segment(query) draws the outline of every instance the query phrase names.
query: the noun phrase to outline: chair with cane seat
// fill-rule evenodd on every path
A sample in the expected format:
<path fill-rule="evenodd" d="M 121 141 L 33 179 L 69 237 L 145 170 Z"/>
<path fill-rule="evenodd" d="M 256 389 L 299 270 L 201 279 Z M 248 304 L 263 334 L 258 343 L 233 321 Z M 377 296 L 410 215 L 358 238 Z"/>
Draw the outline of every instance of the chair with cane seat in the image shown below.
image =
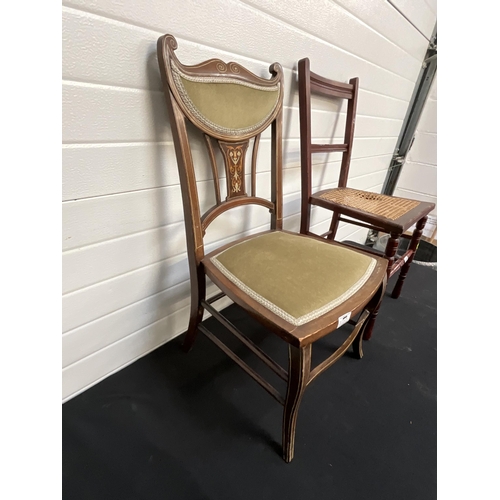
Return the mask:
<path fill-rule="evenodd" d="M 387 260 L 331 242 L 282 230 L 282 138 L 283 74 L 281 66 L 275 63 L 270 66 L 271 79 L 258 77 L 237 63 L 212 59 L 193 66 L 182 65 L 174 53 L 178 44 L 172 35 L 164 35 L 158 39 L 158 57 L 176 153 L 182 194 L 191 285 L 191 313 L 184 344 L 186 351 L 191 348 L 199 330 L 231 358 L 283 406 L 283 458 L 288 462 L 293 459 L 296 421 L 299 405 L 306 386 L 352 346 L 357 357 L 362 357 L 362 339 L 364 328 L 373 323 L 385 289 Z M 219 216 L 232 208 L 249 204 L 265 207 L 271 214 L 270 230 L 237 239 L 205 255 L 204 238 L 208 226 Z M 287 371 L 270 357 L 213 307 L 213 303 L 224 296 L 228 297 L 269 330 L 287 343 L 289 351 L 289 366 Z M 284 397 L 268 382 L 250 367 L 201 322 L 204 311 L 208 311 L 281 378 L 287 382 L 287 391 Z M 187 122 L 203 132 L 213 177 L 216 204 L 201 215 L 193 157 L 191 150 Z M 256 164 L 260 134 L 271 126 L 271 198 L 267 199 L 256 196 Z M 311 368 L 311 351 L 313 343 L 347 322 L 354 319 L 352 331 L 338 350 L 315 368 Z M 225 174 L 226 199 L 221 198 L 218 167 L 213 144 L 218 147 L 223 159 Z M 211 298 L 206 297 L 206 276 L 222 291 Z M 248 151 L 252 151 L 251 172 L 247 177 L 245 158 Z"/>
<path fill-rule="evenodd" d="M 310 235 L 310 215 L 312 206 L 322 207 L 333 212 L 329 230 L 320 236 L 334 241 L 340 221 L 389 234 L 385 250 L 385 256 L 388 261 L 387 274 L 389 278 L 400 270 L 397 282 L 392 292 L 393 299 L 399 297 L 406 277 L 418 246 L 429 213 L 435 208 L 434 204 L 415 200 L 373 193 L 347 187 L 353 141 L 359 83 L 358 78 L 352 78 L 347 84 L 328 79 L 310 71 L 310 60 L 304 57 L 298 64 L 300 125 L 302 196 L 301 203 L 301 234 Z M 312 92 L 335 99 L 347 99 L 347 113 L 343 144 L 313 144 L 311 138 L 311 96 Z M 312 153 L 342 152 L 342 159 L 337 187 L 312 193 Z M 396 254 L 401 236 L 410 239 L 408 250 L 398 258 Z M 404 233 L 416 224 L 411 236 Z M 367 329 L 365 339 L 369 338 L 370 333 Z"/>

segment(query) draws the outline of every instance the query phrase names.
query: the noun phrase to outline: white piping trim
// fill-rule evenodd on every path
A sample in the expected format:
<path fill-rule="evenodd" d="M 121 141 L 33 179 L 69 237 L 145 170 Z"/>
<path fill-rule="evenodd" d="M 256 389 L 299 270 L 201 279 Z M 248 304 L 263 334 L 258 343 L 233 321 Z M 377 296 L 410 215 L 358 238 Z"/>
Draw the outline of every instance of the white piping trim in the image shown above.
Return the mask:
<path fill-rule="evenodd" d="M 245 243 L 251 240 L 247 240 L 234 245 L 215 256 L 209 259 L 222 273 L 225 276 L 236 285 L 244 292 L 265 307 L 278 316 L 295 326 L 299 326 L 318 318 L 339 305 L 355 294 L 366 282 L 371 275 L 376 265 L 376 260 L 370 257 L 371 262 L 363 275 L 356 283 L 340 296 L 321 307 L 298 318 L 293 316 L 277 306 L 262 296 L 246 285 L 233 274 L 221 263 L 216 259 L 228 250 Z"/>
<path fill-rule="evenodd" d="M 224 77 L 188 77 L 177 68 L 171 60 L 172 75 L 178 91 L 184 103 L 192 114 L 204 125 L 221 134 L 230 135 L 243 135 L 259 129 L 269 118 L 274 112 L 279 101 L 280 96 L 279 91 L 280 84 L 278 83 L 272 87 L 262 87 L 250 83 Z M 237 129 L 226 128 L 216 124 L 204 116 L 198 109 L 190 98 L 181 80 L 181 77 L 191 81 L 207 83 L 230 83 L 266 91 L 277 91 L 276 101 L 273 106 L 271 111 L 258 123 L 249 127 Z"/>

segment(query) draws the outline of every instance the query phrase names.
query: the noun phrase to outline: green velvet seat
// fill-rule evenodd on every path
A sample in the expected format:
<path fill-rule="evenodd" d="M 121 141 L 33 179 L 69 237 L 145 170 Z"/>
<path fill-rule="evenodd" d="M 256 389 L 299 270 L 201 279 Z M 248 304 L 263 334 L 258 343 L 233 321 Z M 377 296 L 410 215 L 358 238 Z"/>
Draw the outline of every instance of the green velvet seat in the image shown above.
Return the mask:
<path fill-rule="evenodd" d="M 299 326 L 319 317 L 338 306 L 354 295 L 366 282 L 375 268 L 376 260 L 368 255 L 356 252 L 344 247 L 330 244 L 320 240 L 283 232 L 269 232 L 234 245 L 210 258 L 211 263 L 234 284 L 266 308 L 293 325 Z"/>

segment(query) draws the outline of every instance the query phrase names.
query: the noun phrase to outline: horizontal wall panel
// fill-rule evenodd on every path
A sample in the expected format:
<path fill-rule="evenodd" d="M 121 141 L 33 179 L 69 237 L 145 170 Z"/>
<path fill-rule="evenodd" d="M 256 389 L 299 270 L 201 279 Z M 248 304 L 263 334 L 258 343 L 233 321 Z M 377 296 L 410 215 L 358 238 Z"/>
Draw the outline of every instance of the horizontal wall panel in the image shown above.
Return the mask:
<path fill-rule="evenodd" d="M 401 77 L 379 66 L 359 58 L 317 38 L 313 38 L 305 33 L 240 2 L 223 0 L 213 0 L 209 9 L 205 9 L 200 17 L 200 4 L 194 0 L 187 0 L 181 3 L 172 1 L 166 9 L 163 3 L 140 3 L 136 2 L 119 5 L 110 0 L 72 0 L 64 2 L 66 5 L 97 13 L 162 33 L 168 32 L 177 37 L 258 60 L 262 60 L 262 54 L 267 54 L 271 62 L 277 61 L 290 70 L 295 68 L 301 53 L 314 58 L 320 67 L 329 68 L 333 58 L 338 68 L 336 79 L 343 81 L 349 78 L 353 73 L 367 81 L 366 89 L 407 100 L 411 97 L 413 86 L 412 80 Z M 179 46 L 178 56 L 181 61 L 187 61 L 183 54 L 185 47 Z M 259 26 L 259 30 L 248 30 L 251 25 Z M 224 29 L 220 29 L 223 18 L 229 22 L 223 22 Z"/>
<path fill-rule="evenodd" d="M 424 193 L 433 196 L 437 196 L 437 166 L 421 164 L 409 161 L 406 161 L 404 165 L 398 180 L 398 187 L 402 189 L 407 189 Z"/>
<path fill-rule="evenodd" d="M 186 307 L 159 321 L 145 328 L 125 337 L 103 349 L 74 363 L 63 369 L 62 384 L 62 393 L 63 401 L 94 384 L 103 378 L 128 365 L 181 333 L 185 327 L 189 308 Z"/>
<path fill-rule="evenodd" d="M 112 313 L 66 333 L 62 337 L 63 352 L 62 363 L 63 368 L 106 347 L 111 344 L 174 313 L 179 310 L 189 306 L 189 294 L 190 286 L 189 282 L 184 282 Z"/>
<path fill-rule="evenodd" d="M 171 133 L 166 110 L 165 99 L 162 93 L 158 91 L 154 92 L 141 90 L 90 85 L 85 83 L 80 84 L 74 83 L 68 84 L 64 82 L 62 90 L 62 137 L 64 143 L 97 142 L 172 141 Z"/>
<path fill-rule="evenodd" d="M 437 0 L 424 0 L 431 11 L 435 14 L 437 14 Z"/>
<path fill-rule="evenodd" d="M 62 187 L 63 201 L 148 189 L 178 184 L 179 180 L 174 148 L 172 143 L 138 143 L 127 144 L 120 143 L 116 144 L 96 144 L 62 147 L 62 174 L 63 183 Z"/>
<path fill-rule="evenodd" d="M 124 88 L 161 91 L 162 87 L 156 55 L 156 39 L 160 34 L 97 16 L 91 16 L 73 9 L 65 9 L 63 13 L 64 48 L 63 53 L 63 78 L 67 81 L 122 87 Z M 366 114 L 382 112 L 398 118 L 401 114 L 401 106 L 406 108 L 410 95 L 402 99 L 393 99 L 387 89 L 379 95 L 367 90 L 369 97 L 365 95 L 365 80 L 360 80 L 360 112 Z M 235 55 L 231 53 L 201 46 L 182 39 L 178 41 L 194 63 L 216 57 L 227 60 Z M 284 102 L 288 106 L 298 106 L 297 81 L 297 72 L 284 67 L 285 87 L 291 99 Z M 260 76 L 269 78 L 268 63 L 257 61 L 243 57 L 240 62 Z M 314 106 L 326 110 L 331 108 L 329 99 L 318 99 Z M 334 73 L 330 73 L 330 78 L 340 78 Z M 345 81 L 359 74 L 349 74 Z M 138 70 L 143 65 L 143 71 Z"/>
<path fill-rule="evenodd" d="M 427 44 L 426 40 L 422 36 L 389 2 L 385 1 L 336 0 L 335 3 L 343 7 L 358 19 L 377 32 L 400 47 L 418 61 L 422 61 L 425 55 Z"/>
<path fill-rule="evenodd" d="M 185 253 L 163 261 L 157 261 L 150 265 L 141 268 L 130 270 L 113 278 L 105 279 L 87 287 L 81 288 L 74 292 L 62 296 L 62 320 L 63 332 L 73 329 L 141 300 L 163 291 L 188 279 L 188 270 L 187 257 Z"/>
<path fill-rule="evenodd" d="M 92 245 L 63 253 L 62 259 L 63 279 L 63 293 L 69 293 L 79 289 L 139 268 L 161 261 L 170 260 L 166 263 L 171 279 L 173 271 L 170 262 L 175 263 L 180 255 L 184 253 L 186 248 L 184 222 L 134 234 L 123 238 L 113 239 L 98 245 Z M 184 255 L 183 261 L 187 259 Z"/>
<path fill-rule="evenodd" d="M 394 73 L 410 80 L 415 80 L 420 70 L 420 65 L 418 60 L 410 58 L 404 50 L 366 25 L 337 4 L 329 0 L 317 0 L 314 4 L 300 0 L 288 0 L 284 2 L 277 2 L 273 0 L 242 0 L 245 2 L 281 20 L 333 45 L 380 66 L 388 69 Z M 311 16 L 311 8 L 321 10 L 321 16 Z"/>
<path fill-rule="evenodd" d="M 69 250 L 84 246 L 183 221 L 184 217 L 180 185 L 161 188 L 88 199 L 63 204 L 63 250 Z M 212 181 L 198 182 L 200 210 L 202 214 L 215 204 L 215 196 Z M 265 172 L 257 175 L 257 185 L 263 187 L 260 192 L 261 197 L 269 198 L 270 188 L 270 172 Z M 233 226 L 237 227 L 238 219 L 250 212 L 245 211 L 247 207 L 242 207 L 243 215 L 238 208 L 229 212 L 230 218 L 225 213 L 227 228 L 229 232 Z"/>
<path fill-rule="evenodd" d="M 156 40 L 163 32 L 147 29 L 63 6 L 63 78 L 115 85 L 143 88 L 161 89 L 161 83 L 157 69 Z M 332 45 L 347 51 L 409 80 L 415 80 L 420 68 L 420 63 L 417 59 L 408 57 L 408 53 L 389 40 L 368 27 L 338 5 L 324 0 L 325 13 L 321 18 L 317 18 L 314 26 L 304 20 L 310 21 L 312 17 L 303 15 L 310 7 L 305 3 L 296 1 L 293 9 L 287 4 L 257 0 L 249 0 L 253 4 L 265 4 L 265 10 L 282 18 L 283 14 L 294 15 L 289 22 Z M 206 61 L 208 50 L 214 52 L 214 48 L 191 51 L 191 57 Z M 220 50 L 214 57 L 225 58 L 232 52 Z M 256 60 L 247 58 L 246 65 L 251 69 Z M 136 71 L 142 64 L 144 71 Z M 262 71 L 262 67 L 255 70 Z"/>
<path fill-rule="evenodd" d="M 175 151 L 172 143 L 140 143 L 136 144 L 104 144 L 74 145 L 63 147 L 62 157 L 63 173 L 63 201 L 135 191 L 177 185 L 179 181 Z M 398 137 L 357 137 L 354 143 L 352 155 L 353 159 L 392 153 Z M 205 145 L 192 140 L 194 148 L 193 155 L 198 181 L 210 179 L 212 174 L 208 164 L 208 158 Z M 283 147 L 285 169 L 294 166 L 300 166 L 300 139 L 285 140 Z M 261 140 L 259 147 L 258 171 L 269 170 L 271 153 L 270 140 Z M 315 154 L 312 160 L 316 163 L 324 163 L 334 159 L 334 154 Z M 342 138 L 338 136 L 335 140 L 341 142 Z"/>
<path fill-rule="evenodd" d="M 63 368 L 110 345 L 118 340 L 161 320 L 190 305 L 190 281 L 182 283 L 112 313 L 63 335 L 63 357 L 62 362 Z M 207 296 L 211 296 L 220 291 L 215 285 L 211 284 L 207 289 Z M 187 321 L 185 326 L 187 330 Z"/>
<path fill-rule="evenodd" d="M 158 65 L 156 49 L 156 41 L 160 33 L 97 16 L 69 8 L 63 7 L 62 11 L 62 37 L 63 41 L 62 62 L 62 79 L 133 88 L 161 90 L 162 86 Z"/>
<path fill-rule="evenodd" d="M 430 40 L 436 21 L 436 15 L 435 10 L 431 9 L 426 0 L 391 0 L 391 3 L 424 35 Z"/>
<path fill-rule="evenodd" d="M 118 142 L 171 142 L 172 138 L 166 110 L 165 98 L 161 92 L 101 86 L 72 82 L 63 84 L 63 142 L 68 143 Z M 372 116 L 380 121 L 384 118 L 389 118 L 397 123 L 390 134 L 372 133 L 371 136 L 387 135 L 394 136 L 394 128 L 400 129 L 407 107 L 407 103 L 371 94 L 360 94 L 360 102 L 358 107 L 359 121 L 363 122 L 366 116 Z M 327 137 L 333 132 L 340 134 L 345 124 L 345 115 L 314 110 L 312 114 L 313 135 L 320 137 Z M 288 108 L 284 109 L 284 128 L 286 138 L 300 138 L 299 117 L 298 108 Z M 370 134 L 363 134 L 363 126 L 360 122 L 356 132 L 361 136 Z M 370 115 L 369 112 L 377 112 L 378 116 Z"/>

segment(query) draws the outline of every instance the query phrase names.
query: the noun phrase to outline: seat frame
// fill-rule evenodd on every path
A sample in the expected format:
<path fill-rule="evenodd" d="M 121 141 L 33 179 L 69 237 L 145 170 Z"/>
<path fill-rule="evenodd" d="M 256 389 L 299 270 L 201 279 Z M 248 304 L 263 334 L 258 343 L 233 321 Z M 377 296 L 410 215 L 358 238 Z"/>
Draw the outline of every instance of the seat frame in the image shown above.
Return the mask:
<path fill-rule="evenodd" d="M 314 235 L 310 230 L 311 207 L 315 205 L 333 212 L 329 230 L 318 236 L 331 240 L 335 238 L 340 222 L 348 223 L 390 235 L 384 253 L 366 246 L 365 250 L 375 255 L 384 255 L 388 261 L 387 274 L 388 279 L 400 270 L 399 276 L 391 295 L 394 298 L 398 298 L 418 247 L 429 213 L 436 207 L 433 203 L 421 202 L 412 210 L 395 220 L 354 208 L 345 206 L 323 198 L 319 195 L 331 190 L 325 190 L 312 194 L 312 154 L 319 153 L 342 152 L 342 158 L 338 184 L 338 188 L 346 188 L 348 179 L 353 144 L 359 83 L 359 78 L 351 78 L 348 84 L 332 80 L 311 72 L 309 58 L 303 58 L 298 64 L 301 162 L 301 220 L 300 233 L 307 235 Z M 311 92 L 331 98 L 348 99 L 344 140 L 342 144 L 313 144 L 311 136 Z M 397 256 L 400 238 L 410 239 L 407 251 L 401 256 Z M 415 224 L 415 228 L 411 235 L 404 233 Z M 371 330 L 366 330 L 365 341 L 371 337 Z M 346 245 L 353 246 L 350 242 L 342 242 Z"/>
<path fill-rule="evenodd" d="M 269 80 L 260 78 L 234 62 L 226 63 L 215 58 L 193 66 L 183 66 L 174 54 L 178 44 L 172 35 L 164 35 L 158 39 L 158 58 L 177 159 L 185 218 L 187 249 L 191 283 L 191 298 L 190 319 L 183 346 L 188 352 L 193 345 L 197 332 L 201 332 L 232 359 L 284 407 L 282 435 L 284 461 L 289 462 L 293 459 L 297 413 L 305 389 L 316 377 L 339 359 L 352 344 L 355 357 L 361 358 L 363 333 L 367 327 L 372 328 L 386 287 L 386 260 L 375 257 L 377 266 L 363 288 L 342 304 L 319 318 L 299 327 L 291 325 L 251 298 L 214 268 L 210 261 L 211 256 L 251 237 L 241 238 L 217 249 L 213 254 L 205 255 L 203 239 L 207 227 L 217 217 L 231 208 L 249 204 L 265 206 L 271 214 L 270 231 L 282 231 L 282 128 L 283 72 L 279 63 L 272 64 L 269 69 L 271 76 Z M 258 85 L 279 86 L 279 102 L 271 116 L 258 130 L 245 134 L 229 136 L 206 127 L 181 102 L 171 74 L 171 62 L 188 74 L 219 78 L 228 77 Z M 213 304 L 225 296 L 229 298 L 267 328 L 287 342 L 289 347 L 289 365 L 287 371 L 270 357 L 257 345 L 214 308 Z M 244 189 L 236 196 L 230 197 L 231 170 L 229 158 L 224 153 L 228 198 L 222 202 L 219 189 L 219 178 L 212 142 L 215 138 L 223 152 L 229 147 L 241 147 L 246 151 L 250 138 L 254 138 L 251 168 L 251 194 L 247 195 Z M 203 131 L 214 178 L 216 205 L 202 215 L 200 211 L 193 160 L 186 125 L 187 120 Z M 202 322 L 204 311 L 209 313 L 256 355 L 259 359 L 288 385 L 285 397 L 211 332 Z M 312 343 L 338 327 L 346 308 L 352 313 L 352 331 L 340 347 L 327 359 L 314 368 L 311 367 Z M 256 162 L 260 133 L 271 125 L 271 201 L 255 195 Z M 209 298 L 206 297 L 206 279 L 207 275 L 222 291 Z M 244 162 L 239 173 L 245 179 Z"/>

